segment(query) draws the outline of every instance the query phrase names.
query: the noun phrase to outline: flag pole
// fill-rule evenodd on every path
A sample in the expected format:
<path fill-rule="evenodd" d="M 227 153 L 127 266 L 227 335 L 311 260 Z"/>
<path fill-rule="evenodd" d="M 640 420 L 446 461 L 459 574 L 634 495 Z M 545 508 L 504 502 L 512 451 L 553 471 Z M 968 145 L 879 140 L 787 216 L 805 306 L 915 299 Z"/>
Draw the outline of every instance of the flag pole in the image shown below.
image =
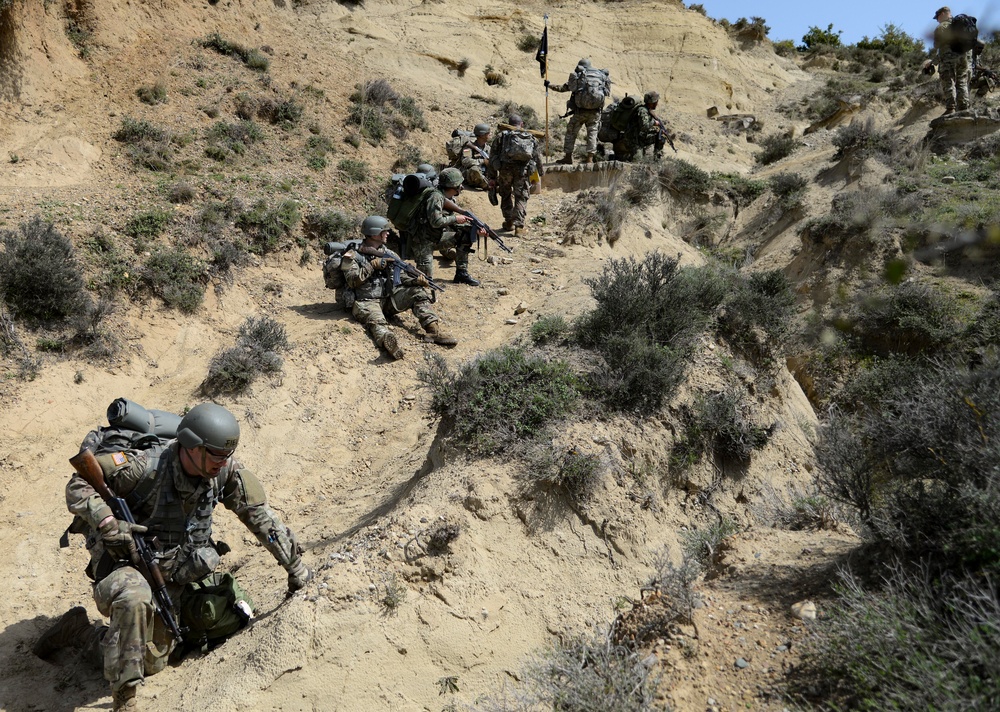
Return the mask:
<path fill-rule="evenodd" d="M 545 157 L 548 158 L 549 154 L 549 98 L 548 75 L 547 48 L 546 46 L 545 64 L 544 67 L 545 93 Z M 546 12 L 543 17 L 545 26 L 544 33 L 547 46 L 547 26 L 549 17 Z M 539 181 L 539 186 L 541 189 L 541 175 Z"/>

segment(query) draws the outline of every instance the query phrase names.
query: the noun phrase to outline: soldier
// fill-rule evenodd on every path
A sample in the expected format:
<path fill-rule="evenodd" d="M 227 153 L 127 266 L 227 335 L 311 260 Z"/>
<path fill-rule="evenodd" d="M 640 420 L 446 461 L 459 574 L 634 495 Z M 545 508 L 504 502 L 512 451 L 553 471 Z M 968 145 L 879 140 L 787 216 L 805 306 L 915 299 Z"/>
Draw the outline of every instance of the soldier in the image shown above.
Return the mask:
<path fill-rule="evenodd" d="M 599 125 L 605 97 L 610 96 L 610 80 L 606 71 L 593 69 L 589 59 L 581 57 L 574 72 L 569 75 L 567 82 L 560 85 L 553 85 L 546 79 L 544 83 L 546 87 L 558 92 L 573 92 L 567 104 L 570 117 L 564 142 L 565 156 L 556 163 L 567 165 L 572 165 L 575 144 L 580 128 L 587 127 L 587 152 L 586 163 L 593 163 L 597 149 Z"/>
<path fill-rule="evenodd" d="M 110 489 L 129 503 L 136 524 L 116 519 L 107 503 L 79 473 L 72 475 L 66 487 L 67 506 L 75 517 L 73 531 L 86 532 L 91 560 L 87 571 L 94 581 L 94 598 L 100 612 L 110 618 L 109 627 L 93 628 L 82 606 L 72 609 L 34 645 L 34 652 L 43 658 L 68 645 L 83 646 L 89 659 L 100 659 L 111 686 L 114 711 L 139 709 L 135 693 L 146 675 L 161 671 L 177 642 L 156 612 L 152 588 L 137 566 L 134 532 L 156 542 L 158 562 L 173 602 L 178 602 L 175 619 L 189 609 L 186 603 L 203 582 L 216 580 L 223 545 L 212 541 L 213 508 L 220 502 L 235 514 L 288 573 L 288 592 L 302 589 L 314 574 L 302 561 L 302 551 L 293 533 L 267 505 L 264 489 L 255 475 L 232 456 L 240 440 L 240 425 L 227 409 L 209 402 L 193 407 L 177 424 L 177 437 L 143 450 L 127 450 L 97 455 L 96 460 Z M 219 615 L 232 615 L 232 611 L 219 611 Z M 181 626 L 189 625 L 182 616 Z"/>
<path fill-rule="evenodd" d="M 632 161 L 638 151 L 645 152 L 646 148 L 654 146 L 654 158 L 661 158 L 666 138 L 658 120 L 652 113 L 658 105 L 659 95 L 655 90 L 645 93 L 643 100 L 643 105 L 636 108 L 629 119 L 629 123 L 619 139 L 613 143 L 615 160 Z"/>
<path fill-rule="evenodd" d="M 481 283 L 472 277 L 467 270 L 471 241 L 468 230 L 446 231 L 448 227 L 468 225 L 469 219 L 465 215 L 446 210 L 445 202 L 453 203 L 463 186 L 463 175 L 456 167 L 445 168 L 438 177 L 438 187 L 429 193 L 416 211 L 412 225 L 412 250 L 417 268 L 429 278 L 433 278 L 433 251 L 436 247 L 444 254 L 451 248 L 455 249 L 456 271 L 453 282 L 478 287 Z"/>
<path fill-rule="evenodd" d="M 429 286 L 429 280 L 422 275 L 415 278 L 402 273 L 400 285 L 394 285 L 392 261 L 402 261 L 399 256 L 385 248 L 389 233 L 389 220 L 380 216 L 369 216 L 363 221 L 361 229 L 364 239 L 358 248 L 345 251 L 340 264 L 348 287 L 354 290 L 355 296 L 352 313 L 357 320 L 365 326 L 376 345 L 382 347 L 395 359 L 403 359 L 404 353 L 395 334 L 388 327 L 386 317 L 410 309 L 436 344 L 454 347 L 459 341 L 440 330 L 438 317 L 430 308 L 431 297 L 425 288 Z"/>
<path fill-rule="evenodd" d="M 946 107 L 945 114 L 950 114 L 956 110 L 956 106 L 959 111 L 967 110 L 970 104 L 969 91 L 969 83 L 970 69 L 968 51 L 955 51 L 954 42 L 955 38 L 951 10 L 945 5 L 937 10 L 933 18 L 940 23 L 934 32 L 934 41 L 931 56 L 924 64 L 924 73 L 933 74 L 935 64 L 938 69 L 941 86 L 945 96 Z"/>
<path fill-rule="evenodd" d="M 486 178 L 486 168 L 489 163 L 489 142 L 491 134 L 490 126 L 481 122 L 474 127 L 474 139 L 465 143 L 462 147 L 459 159 L 455 164 L 462 172 L 465 184 L 472 188 L 483 190 L 489 189 L 488 182 Z"/>
<path fill-rule="evenodd" d="M 515 114 L 509 117 L 508 124 L 515 128 L 502 131 L 494 140 L 490 150 L 491 161 L 487 171 L 491 186 L 496 188 L 501 200 L 501 208 L 504 219 L 503 230 L 513 230 L 516 237 L 525 233 L 526 207 L 530 192 L 530 177 L 537 171 L 540 176 L 545 174 L 541 156 L 539 143 L 536 138 L 526 131 L 520 130 L 523 126 L 523 119 Z"/>

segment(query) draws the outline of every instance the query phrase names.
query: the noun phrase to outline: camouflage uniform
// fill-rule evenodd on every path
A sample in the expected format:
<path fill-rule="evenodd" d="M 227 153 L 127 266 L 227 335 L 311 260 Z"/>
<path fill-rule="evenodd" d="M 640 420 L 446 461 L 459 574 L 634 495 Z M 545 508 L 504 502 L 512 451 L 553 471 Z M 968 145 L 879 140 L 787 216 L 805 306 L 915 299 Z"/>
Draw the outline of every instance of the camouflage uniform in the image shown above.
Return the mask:
<path fill-rule="evenodd" d="M 950 112 L 956 109 L 960 111 L 968 109 L 970 105 L 969 88 L 970 65 L 968 52 L 962 53 L 952 51 L 950 47 L 951 40 L 950 19 L 940 23 L 934 32 L 934 43 L 932 55 L 936 58 L 941 86 L 945 96 L 946 110 Z"/>
<path fill-rule="evenodd" d="M 469 144 L 476 144 L 473 138 L 463 146 L 460 158 L 456 166 L 461 170 L 465 183 L 471 187 L 484 190 L 489 188 L 485 173 L 488 159 L 484 159 L 475 149 L 471 148 Z M 489 156 L 489 146 L 481 147 L 476 146 Z"/>
<path fill-rule="evenodd" d="M 381 270 L 374 269 L 369 257 L 353 249 L 344 254 L 341 265 L 348 286 L 354 290 L 356 299 L 352 311 L 354 317 L 367 328 L 371 337 L 378 347 L 392 351 L 384 343 L 387 335 L 391 333 L 385 316 L 390 316 L 410 309 L 424 328 L 440 320 L 430 308 L 430 294 L 415 283 L 410 275 L 401 274 L 401 285 L 393 287 L 393 269 L 391 263 Z M 395 259 L 400 259 L 395 253 L 385 249 L 386 256 Z"/>
<path fill-rule="evenodd" d="M 173 602 L 178 605 L 185 585 L 199 580 L 213 572 L 221 560 L 212 538 L 212 511 L 219 502 L 232 511 L 287 571 L 301 564 L 301 550 L 294 535 L 267 505 L 264 489 L 254 474 L 232 457 L 215 477 L 208 478 L 187 476 L 180 465 L 180 444 L 175 440 L 145 450 L 116 452 L 96 456 L 110 489 L 128 502 L 137 523 L 148 526 L 147 541 L 156 540 L 158 561 Z M 94 597 L 99 611 L 110 618 L 110 625 L 99 634 L 105 677 L 110 681 L 113 694 L 141 683 L 145 675 L 161 671 L 175 642 L 156 612 L 151 588 L 143 575 L 127 561 L 117 560 L 105 548 L 97 525 L 112 514 L 107 504 L 80 475 L 74 473 L 66 487 L 67 508 L 88 526 L 87 547 L 92 557 L 87 572 L 95 580 Z"/>
<path fill-rule="evenodd" d="M 653 118 L 652 113 L 645 105 L 640 105 L 634 110 L 627 127 L 620 138 L 613 145 L 616 160 L 632 161 L 637 152 L 643 151 L 650 146 L 654 146 L 654 155 L 659 156 L 662 152 L 665 141 L 656 122 Z"/>
<path fill-rule="evenodd" d="M 599 127 L 602 109 L 589 110 L 583 109 L 576 106 L 571 95 L 567 107 L 571 112 L 564 141 L 564 148 L 567 158 L 572 156 L 580 128 L 585 126 L 587 130 L 587 137 L 586 152 L 593 155 L 597 149 Z M 560 85 L 549 84 L 549 88 L 557 92 L 577 92 L 579 79 L 576 72 L 569 75 L 567 82 Z"/>
<path fill-rule="evenodd" d="M 469 250 L 459 244 L 463 242 L 464 232 L 446 231 L 445 228 L 456 225 L 456 216 L 444 209 L 445 196 L 439 188 L 428 195 L 424 206 L 418 209 L 413 222 L 413 228 L 408 245 L 409 250 L 413 256 L 417 268 L 429 278 L 433 279 L 433 250 L 438 249 L 443 253 L 450 249 L 455 249 L 456 253 L 455 259 L 457 271 L 467 270 L 469 259 Z"/>
<path fill-rule="evenodd" d="M 544 171 L 539 142 L 533 136 L 534 147 L 533 158 L 526 162 L 515 162 L 504 160 L 503 145 L 506 137 L 513 132 L 504 130 L 495 137 L 490 150 L 491 160 L 488 169 L 488 177 L 496 182 L 505 226 L 523 227 L 526 220 L 526 206 L 530 193 L 530 177 L 537 170 L 540 176 Z"/>

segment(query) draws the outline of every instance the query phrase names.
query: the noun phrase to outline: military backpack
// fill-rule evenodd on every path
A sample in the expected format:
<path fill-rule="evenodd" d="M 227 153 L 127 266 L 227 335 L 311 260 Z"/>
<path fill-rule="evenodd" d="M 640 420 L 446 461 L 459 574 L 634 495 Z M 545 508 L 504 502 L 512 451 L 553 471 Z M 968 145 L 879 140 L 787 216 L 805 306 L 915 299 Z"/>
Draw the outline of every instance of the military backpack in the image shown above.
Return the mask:
<path fill-rule="evenodd" d="M 418 208 L 422 205 L 430 192 L 434 190 L 434 186 L 423 174 L 415 173 L 407 176 L 403 179 L 389 200 L 386 216 L 397 230 L 404 231 L 411 231 Z"/>
<path fill-rule="evenodd" d="M 452 133 L 451 137 L 446 141 L 445 146 L 446 151 L 450 164 L 455 165 L 461 159 L 462 151 L 466 143 L 475 140 L 474 132 L 456 129 Z"/>
<path fill-rule="evenodd" d="M 356 300 L 354 290 L 348 287 L 345 277 L 341 268 L 343 256 L 349 250 L 359 248 L 361 241 L 352 241 L 347 243 L 337 242 L 327 242 L 324 246 L 324 252 L 327 256 L 323 266 L 324 283 L 327 288 L 335 290 L 335 301 L 343 310 L 351 309 Z"/>
<path fill-rule="evenodd" d="M 952 19 L 949 28 L 950 43 L 949 47 L 952 52 L 963 54 L 975 48 L 978 40 L 978 30 L 976 18 L 965 14 L 959 14 Z"/>
<path fill-rule="evenodd" d="M 615 105 L 610 113 L 610 117 L 609 124 L 614 130 L 622 133 L 627 130 L 633 116 L 637 107 L 637 103 L 634 97 L 626 96 Z"/>
<path fill-rule="evenodd" d="M 536 145 L 536 141 L 531 134 L 523 131 L 510 130 L 505 132 L 501 147 L 501 163 L 526 163 L 534 158 Z"/>
<path fill-rule="evenodd" d="M 254 603 L 232 574 L 225 572 L 213 572 L 201 580 L 187 584 L 181 594 L 179 606 L 181 622 L 187 628 L 186 643 L 191 647 L 209 648 L 223 641 L 246 626 L 252 618 Z"/>
<path fill-rule="evenodd" d="M 577 108 L 589 111 L 593 111 L 603 109 L 605 98 L 610 95 L 610 81 L 608 71 L 599 69 L 578 67 L 575 73 L 575 89 L 572 94 L 572 100 Z"/>

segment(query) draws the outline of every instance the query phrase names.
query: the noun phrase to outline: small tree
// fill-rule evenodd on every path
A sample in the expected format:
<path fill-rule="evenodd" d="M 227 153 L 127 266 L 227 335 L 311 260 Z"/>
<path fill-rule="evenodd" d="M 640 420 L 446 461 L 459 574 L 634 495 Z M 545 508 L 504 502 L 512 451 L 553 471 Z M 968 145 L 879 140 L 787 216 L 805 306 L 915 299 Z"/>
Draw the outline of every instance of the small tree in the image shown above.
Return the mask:
<path fill-rule="evenodd" d="M 834 31 L 832 23 L 828 25 L 826 30 L 822 30 L 816 26 L 811 26 L 809 30 L 802 38 L 803 44 L 803 48 L 809 50 L 822 46 L 833 47 L 838 47 L 842 46 L 840 38 L 842 31 Z"/>

